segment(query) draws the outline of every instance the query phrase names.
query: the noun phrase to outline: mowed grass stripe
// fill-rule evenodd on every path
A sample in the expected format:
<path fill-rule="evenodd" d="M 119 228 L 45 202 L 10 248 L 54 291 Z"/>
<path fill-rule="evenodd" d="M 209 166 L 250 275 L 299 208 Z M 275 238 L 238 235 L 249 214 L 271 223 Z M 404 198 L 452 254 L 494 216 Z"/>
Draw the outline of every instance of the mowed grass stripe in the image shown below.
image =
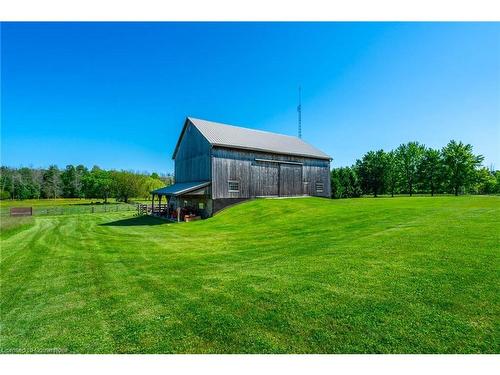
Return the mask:
<path fill-rule="evenodd" d="M 232 353 L 238 352 L 297 353 L 379 352 L 383 353 L 498 352 L 499 280 L 499 228 L 500 199 L 496 197 L 460 197 L 339 200 L 312 199 L 258 200 L 236 206 L 207 221 L 171 225 L 154 218 L 139 218 L 123 213 L 36 218 L 36 228 L 25 230 L 2 242 L 2 351 L 36 351 L 58 348 L 71 352 Z M 29 252 L 20 251 L 26 242 L 31 246 Z M 17 299 L 16 295 L 36 297 Z"/>

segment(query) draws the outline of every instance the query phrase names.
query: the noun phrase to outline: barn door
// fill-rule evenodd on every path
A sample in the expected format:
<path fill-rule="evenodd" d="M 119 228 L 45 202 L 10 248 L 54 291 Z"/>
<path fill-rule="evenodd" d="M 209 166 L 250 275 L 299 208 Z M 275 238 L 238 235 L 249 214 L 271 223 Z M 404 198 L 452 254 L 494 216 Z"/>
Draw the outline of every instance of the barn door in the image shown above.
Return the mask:
<path fill-rule="evenodd" d="M 286 164 L 280 164 L 279 183 L 279 196 L 292 196 L 303 195 L 302 172 L 302 165 Z"/>
<path fill-rule="evenodd" d="M 275 163 L 258 161 L 251 166 L 251 179 L 250 177 L 251 185 L 251 189 L 250 193 L 252 197 L 267 196 L 278 196 L 278 182 L 279 166 Z"/>

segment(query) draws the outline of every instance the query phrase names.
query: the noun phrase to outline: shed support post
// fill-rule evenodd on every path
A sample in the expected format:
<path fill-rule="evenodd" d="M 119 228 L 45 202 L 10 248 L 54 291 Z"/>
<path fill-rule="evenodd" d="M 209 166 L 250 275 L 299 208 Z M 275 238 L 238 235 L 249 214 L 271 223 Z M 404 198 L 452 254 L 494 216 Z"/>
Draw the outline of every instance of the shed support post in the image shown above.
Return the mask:
<path fill-rule="evenodd" d="M 152 194 L 151 210 L 151 214 L 154 214 L 154 200 L 155 194 Z"/>
<path fill-rule="evenodd" d="M 180 207 L 177 207 L 177 221 L 180 222 L 180 211 L 181 211 Z"/>
<path fill-rule="evenodd" d="M 159 203 L 158 208 L 159 206 L 159 212 L 160 216 L 162 214 L 162 210 L 161 205 L 162 195 L 158 195 Z"/>

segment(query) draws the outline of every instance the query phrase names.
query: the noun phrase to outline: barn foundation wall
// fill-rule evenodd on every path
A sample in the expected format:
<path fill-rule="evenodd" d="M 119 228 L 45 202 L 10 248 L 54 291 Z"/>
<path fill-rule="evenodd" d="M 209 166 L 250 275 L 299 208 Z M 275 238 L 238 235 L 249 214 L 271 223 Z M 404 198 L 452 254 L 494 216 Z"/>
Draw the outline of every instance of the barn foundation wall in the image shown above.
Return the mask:
<path fill-rule="evenodd" d="M 213 200 L 212 209 L 212 215 L 231 205 L 249 200 L 251 198 L 224 198 L 220 199 L 215 199 Z"/>

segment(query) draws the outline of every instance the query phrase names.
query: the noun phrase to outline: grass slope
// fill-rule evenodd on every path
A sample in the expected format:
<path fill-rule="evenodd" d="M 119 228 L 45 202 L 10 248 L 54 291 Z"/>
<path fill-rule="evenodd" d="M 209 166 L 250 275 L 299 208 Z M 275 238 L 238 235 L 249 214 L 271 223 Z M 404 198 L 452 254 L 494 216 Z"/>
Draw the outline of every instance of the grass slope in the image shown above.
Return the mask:
<path fill-rule="evenodd" d="M 236 206 L 209 220 L 191 223 L 171 224 L 149 217 L 134 217 L 129 213 L 37 217 L 33 225 L 1 240 L 1 352 L 156 353 L 237 353 L 341 353 L 499 353 L 500 197 L 462 197 L 333 200 L 319 199 L 257 200 Z"/>

